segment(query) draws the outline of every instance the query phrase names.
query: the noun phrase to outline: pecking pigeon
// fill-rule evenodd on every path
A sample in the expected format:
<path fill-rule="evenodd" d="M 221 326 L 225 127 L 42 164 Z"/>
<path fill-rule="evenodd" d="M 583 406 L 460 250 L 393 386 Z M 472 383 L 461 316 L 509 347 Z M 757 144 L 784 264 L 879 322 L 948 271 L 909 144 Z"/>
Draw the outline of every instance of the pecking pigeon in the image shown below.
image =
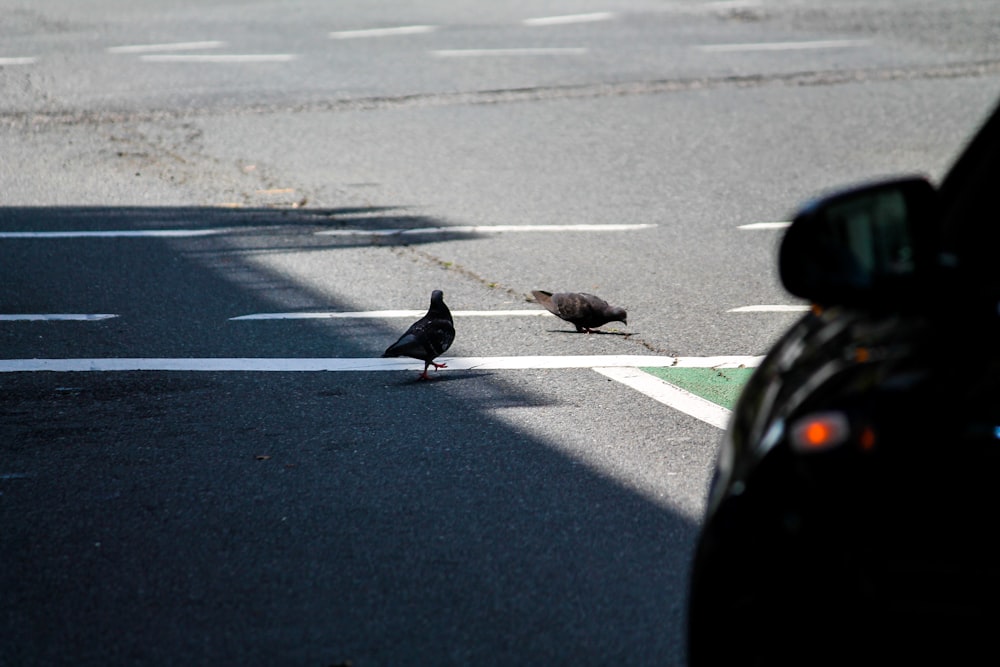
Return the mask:
<path fill-rule="evenodd" d="M 451 313 L 443 299 L 443 293 L 440 289 L 432 292 L 429 310 L 423 317 L 412 324 L 402 336 L 383 353 L 382 357 L 411 357 L 425 362 L 425 367 L 419 379 L 424 380 L 429 379 L 427 368 L 432 365 L 437 369 L 447 365 L 435 363 L 433 359 L 442 354 L 449 348 L 455 337 L 455 331 Z"/>
<path fill-rule="evenodd" d="M 591 333 L 591 330 L 613 321 L 617 321 L 627 325 L 627 314 L 624 309 L 612 306 L 602 299 L 592 294 L 567 292 L 553 293 L 538 290 L 531 292 L 536 300 L 549 311 L 558 317 L 575 325 L 578 332 Z"/>

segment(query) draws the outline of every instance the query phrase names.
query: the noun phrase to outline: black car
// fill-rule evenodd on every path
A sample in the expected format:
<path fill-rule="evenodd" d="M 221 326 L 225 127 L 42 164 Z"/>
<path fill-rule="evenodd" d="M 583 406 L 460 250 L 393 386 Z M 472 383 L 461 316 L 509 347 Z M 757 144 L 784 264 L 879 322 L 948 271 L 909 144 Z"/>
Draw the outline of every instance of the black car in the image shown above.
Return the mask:
<path fill-rule="evenodd" d="M 1000 108 L 996 109 L 937 188 L 920 176 L 869 185 L 827 196 L 803 207 L 785 233 L 779 253 L 780 275 L 786 290 L 813 303 L 812 309 L 777 342 L 746 385 L 722 443 L 693 564 L 688 609 L 689 667 L 708 665 L 1000 664 L 1000 211 Z"/>

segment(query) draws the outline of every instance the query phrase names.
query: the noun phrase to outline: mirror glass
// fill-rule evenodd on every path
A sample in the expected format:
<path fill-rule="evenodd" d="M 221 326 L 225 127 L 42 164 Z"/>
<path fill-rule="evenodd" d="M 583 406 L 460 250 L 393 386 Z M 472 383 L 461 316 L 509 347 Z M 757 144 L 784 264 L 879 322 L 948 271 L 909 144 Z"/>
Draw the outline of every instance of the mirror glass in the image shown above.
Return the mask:
<path fill-rule="evenodd" d="M 901 295 L 914 287 L 919 262 L 916 238 L 934 205 L 935 190 L 925 179 L 904 179 L 858 188 L 821 199 L 805 207 L 797 216 L 782 241 L 779 262 L 782 282 L 791 293 L 822 304 L 858 304 Z"/>
<path fill-rule="evenodd" d="M 843 252 L 848 281 L 857 286 L 864 286 L 881 277 L 898 276 L 912 273 L 915 268 L 913 247 L 908 225 L 907 204 L 901 192 L 891 190 L 872 194 L 830 205 L 825 211 L 827 239 L 833 249 Z"/>

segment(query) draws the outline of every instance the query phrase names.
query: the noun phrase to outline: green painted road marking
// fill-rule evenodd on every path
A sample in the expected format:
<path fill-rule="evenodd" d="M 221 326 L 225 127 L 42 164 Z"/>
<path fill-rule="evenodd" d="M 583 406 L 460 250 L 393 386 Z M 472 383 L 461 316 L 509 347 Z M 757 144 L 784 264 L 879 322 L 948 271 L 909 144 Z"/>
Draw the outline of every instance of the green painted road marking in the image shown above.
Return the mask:
<path fill-rule="evenodd" d="M 689 368 L 673 367 L 655 368 L 643 367 L 643 371 L 723 407 L 732 410 L 744 385 L 755 369 L 751 368 Z"/>

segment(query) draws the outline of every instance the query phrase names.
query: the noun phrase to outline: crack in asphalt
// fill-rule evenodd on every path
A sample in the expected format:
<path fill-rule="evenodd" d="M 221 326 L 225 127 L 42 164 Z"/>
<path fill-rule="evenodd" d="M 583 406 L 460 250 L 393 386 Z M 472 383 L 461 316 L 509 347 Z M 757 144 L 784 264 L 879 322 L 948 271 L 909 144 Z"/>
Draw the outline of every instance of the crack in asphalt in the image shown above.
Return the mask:
<path fill-rule="evenodd" d="M 457 273 L 483 286 L 489 290 L 499 290 L 514 298 L 522 300 L 528 303 L 538 303 L 531 295 L 520 292 L 516 289 L 496 281 L 492 281 L 461 265 L 454 262 L 444 260 L 433 254 L 409 245 L 395 247 L 394 252 L 399 256 L 409 255 L 448 271 Z M 661 347 L 643 338 L 637 333 L 622 332 L 626 341 L 635 344 L 656 355 L 678 357 L 683 356 L 677 351 Z"/>
<path fill-rule="evenodd" d="M 734 75 L 680 79 L 665 79 L 536 87 L 511 88 L 458 92 L 436 92 L 335 99 L 295 104 L 255 104 L 232 107 L 221 106 L 179 110 L 60 110 L 10 111 L 0 113 L 0 126 L 29 126 L 97 124 L 128 122 L 149 122 L 228 115 L 260 115 L 272 113 L 345 112 L 440 106 L 489 105 L 570 99 L 638 96 L 730 87 L 749 88 L 777 85 L 792 86 L 830 86 L 858 83 L 967 78 L 1000 75 L 1000 60 L 992 59 L 908 67 L 881 67 L 765 74 Z"/>

